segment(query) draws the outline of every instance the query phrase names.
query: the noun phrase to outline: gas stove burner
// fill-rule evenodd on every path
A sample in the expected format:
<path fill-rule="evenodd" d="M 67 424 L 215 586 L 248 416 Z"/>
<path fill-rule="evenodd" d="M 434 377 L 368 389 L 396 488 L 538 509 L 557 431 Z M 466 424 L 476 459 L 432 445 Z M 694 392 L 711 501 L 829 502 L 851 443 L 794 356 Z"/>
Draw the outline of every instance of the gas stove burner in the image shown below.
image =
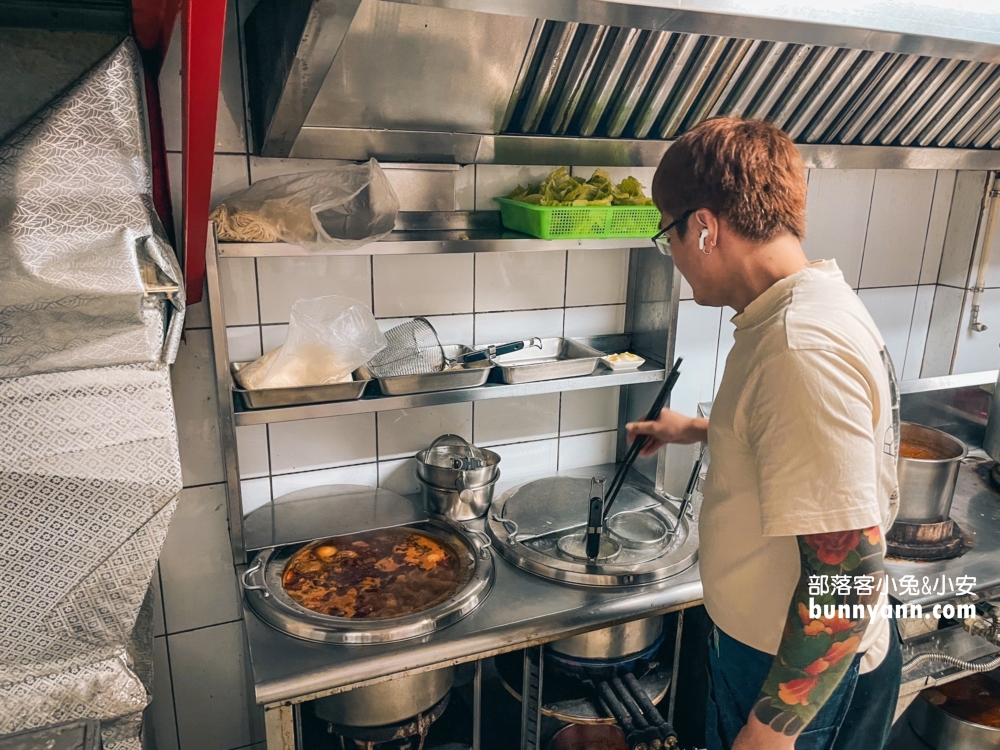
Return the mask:
<path fill-rule="evenodd" d="M 598 681 L 610 679 L 627 671 L 637 675 L 644 675 L 660 666 L 656 658 L 666 636 L 662 633 L 651 645 L 641 652 L 617 658 L 593 659 L 575 657 L 553 651 L 547 648 L 545 653 L 546 667 L 553 674 L 563 676 L 569 679 Z"/>
<path fill-rule="evenodd" d="M 422 750 L 431 725 L 441 717 L 449 703 L 450 692 L 436 704 L 426 711 L 400 723 L 371 727 L 350 726 L 328 723 L 328 732 L 338 737 L 340 750 Z"/>
<path fill-rule="evenodd" d="M 966 553 L 973 546 L 973 542 L 964 533 L 955 521 L 949 519 L 938 523 L 915 524 L 896 522 L 887 534 L 887 554 L 894 557 L 910 560 L 925 561 L 942 560 L 956 558 Z"/>

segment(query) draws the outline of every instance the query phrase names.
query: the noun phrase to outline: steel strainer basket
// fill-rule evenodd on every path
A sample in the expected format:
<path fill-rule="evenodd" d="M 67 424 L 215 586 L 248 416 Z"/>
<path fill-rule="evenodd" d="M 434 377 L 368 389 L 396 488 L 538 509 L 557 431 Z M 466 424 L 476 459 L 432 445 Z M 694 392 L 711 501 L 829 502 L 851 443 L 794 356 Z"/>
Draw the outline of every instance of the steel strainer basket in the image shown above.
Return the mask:
<path fill-rule="evenodd" d="M 425 318 L 418 317 L 384 332 L 388 345 L 367 363 L 368 369 L 378 378 L 388 378 L 407 375 L 417 375 L 443 371 L 447 361 L 438 336 L 434 328 Z"/>

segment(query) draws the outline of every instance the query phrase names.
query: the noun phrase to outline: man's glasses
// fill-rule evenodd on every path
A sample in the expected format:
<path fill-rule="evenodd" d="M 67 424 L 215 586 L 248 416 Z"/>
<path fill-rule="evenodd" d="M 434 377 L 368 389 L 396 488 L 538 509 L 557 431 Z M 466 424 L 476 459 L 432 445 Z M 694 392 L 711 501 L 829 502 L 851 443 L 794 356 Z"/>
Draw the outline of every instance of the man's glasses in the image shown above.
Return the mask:
<path fill-rule="evenodd" d="M 651 238 L 658 249 L 663 255 L 671 257 L 670 239 L 667 233 L 672 229 L 682 224 L 694 213 L 696 209 L 692 209 L 686 211 L 678 218 Z"/>

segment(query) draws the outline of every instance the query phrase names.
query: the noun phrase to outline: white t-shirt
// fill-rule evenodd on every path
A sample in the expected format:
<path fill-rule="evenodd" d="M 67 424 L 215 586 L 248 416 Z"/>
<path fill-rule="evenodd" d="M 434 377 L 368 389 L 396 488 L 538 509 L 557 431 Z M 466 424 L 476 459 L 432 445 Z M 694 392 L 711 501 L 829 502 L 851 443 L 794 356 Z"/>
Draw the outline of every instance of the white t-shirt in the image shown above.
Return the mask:
<path fill-rule="evenodd" d="M 801 567 L 796 536 L 880 526 L 884 534 L 895 517 L 897 502 L 898 401 L 892 365 L 879 332 L 861 301 L 845 281 L 835 261 L 820 261 L 772 286 L 734 318 L 735 339 L 709 421 L 708 441 L 711 458 L 700 517 L 700 563 L 705 605 L 714 622 L 730 636 L 758 650 L 776 654 Z M 863 672 L 876 668 L 888 650 L 890 633 L 888 622 L 878 615 L 870 621 L 860 647 Z M 884 584 L 879 607 L 888 601 Z"/>

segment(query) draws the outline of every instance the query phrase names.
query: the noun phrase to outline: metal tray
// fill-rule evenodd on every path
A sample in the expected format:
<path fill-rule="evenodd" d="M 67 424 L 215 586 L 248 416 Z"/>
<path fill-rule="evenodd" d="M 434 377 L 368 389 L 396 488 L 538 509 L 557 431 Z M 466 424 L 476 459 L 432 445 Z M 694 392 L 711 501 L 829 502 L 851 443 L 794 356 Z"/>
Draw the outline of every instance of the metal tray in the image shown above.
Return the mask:
<path fill-rule="evenodd" d="M 239 387 L 234 380 L 233 391 L 239 395 L 246 409 L 257 409 L 317 403 L 356 400 L 361 398 L 371 378 L 370 374 L 362 367 L 352 373 L 354 380 L 349 382 L 315 386 L 246 390 Z M 233 375 L 252 362 L 237 362 L 231 364 L 231 371 Z"/>
<path fill-rule="evenodd" d="M 570 339 L 562 338 L 544 338 L 541 350 L 531 348 L 495 357 L 493 363 L 501 381 L 510 384 L 528 383 L 555 379 L 590 375 L 596 370 L 600 358 L 604 353 Z"/>
<path fill-rule="evenodd" d="M 492 361 L 484 360 L 444 371 L 417 375 L 408 375 L 385 378 L 376 378 L 364 367 L 360 368 L 370 378 L 377 380 L 383 396 L 399 396 L 461 389 L 481 386 L 485 384 L 493 367 Z M 473 351 L 472 348 L 462 345 L 443 346 L 446 357 L 451 358 Z"/>

